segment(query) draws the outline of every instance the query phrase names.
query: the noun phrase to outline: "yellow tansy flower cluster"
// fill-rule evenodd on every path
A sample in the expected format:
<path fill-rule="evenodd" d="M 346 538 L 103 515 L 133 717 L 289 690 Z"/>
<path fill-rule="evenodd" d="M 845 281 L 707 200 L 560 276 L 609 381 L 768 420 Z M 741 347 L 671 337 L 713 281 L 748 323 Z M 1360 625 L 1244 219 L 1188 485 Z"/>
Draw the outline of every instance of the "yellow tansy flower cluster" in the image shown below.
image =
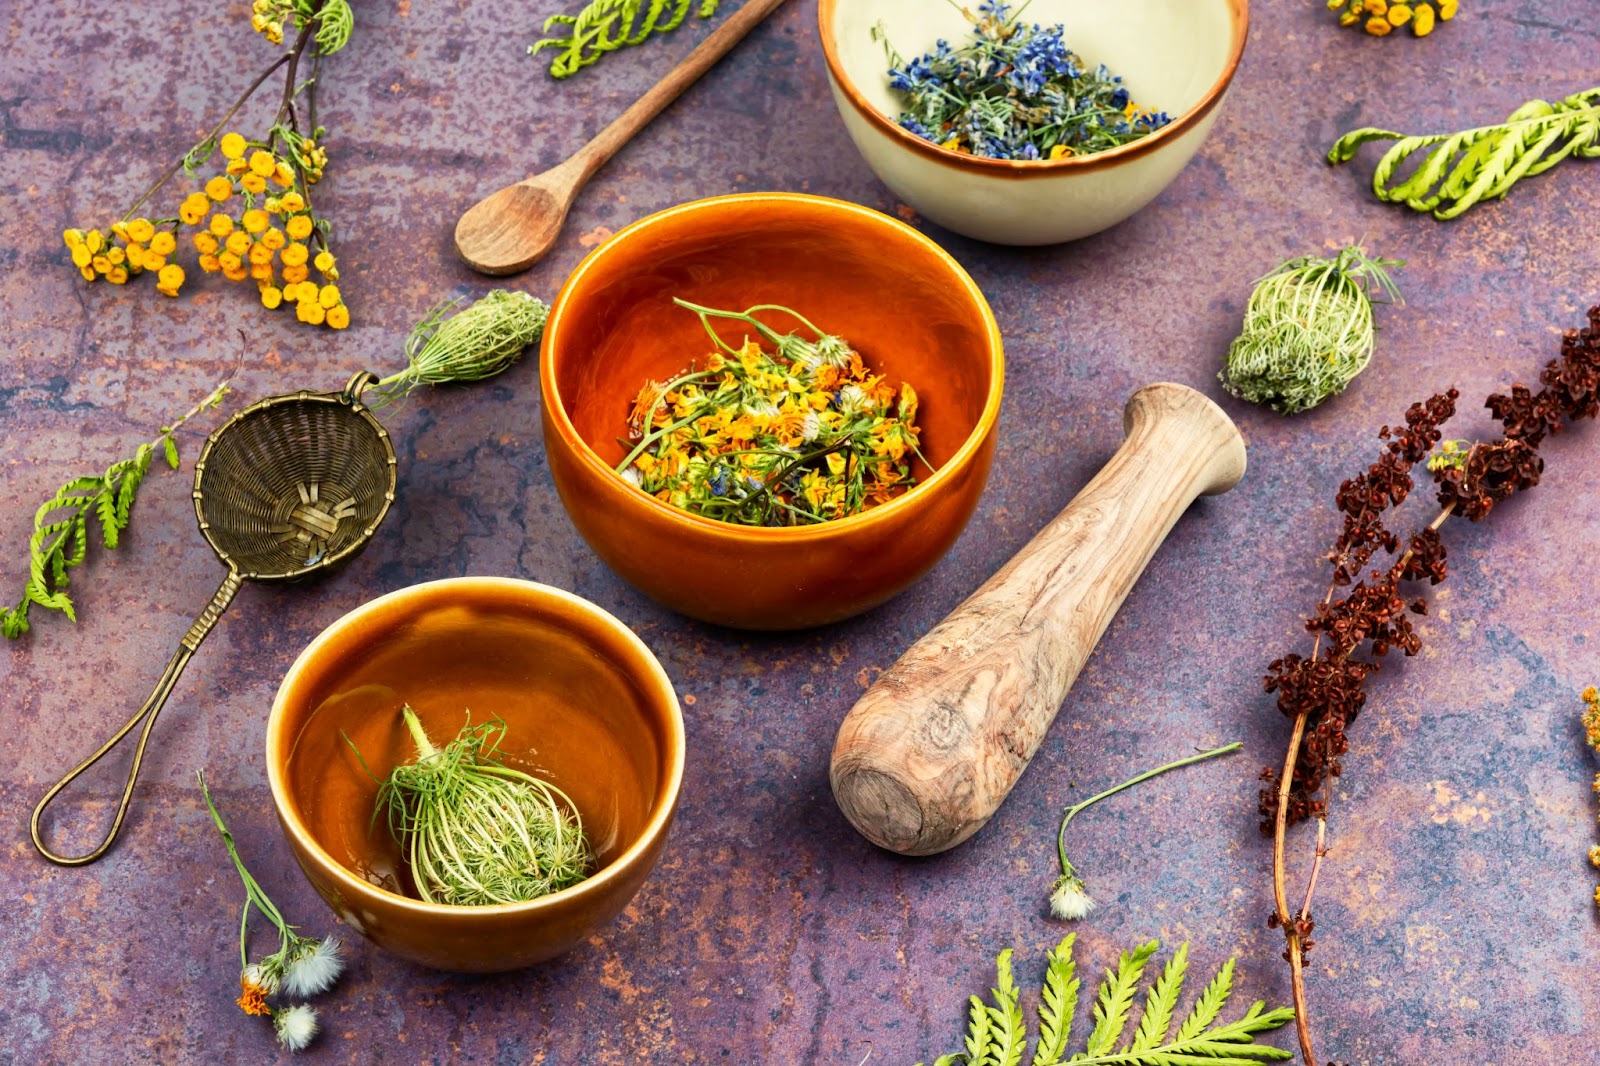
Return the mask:
<path fill-rule="evenodd" d="M 910 467 L 918 452 L 917 397 L 909 383 L 896 388 L 866 368 L 860 355 L 839 338 L 822 334 L 812 342 L 795 335 L 779 336 L 760 324 L 756 326 L 775 351 L 751 339 L 738 348 L 722 344 L 701 365 L 664 383 L 646 382 L 634 402 L 629 424 L 636 445 L 617 469 L 628 482 L 668 504 L 708 518 L 743 525 L 801 525 L 842 518 L 886 501 L 917 482 Z M 750 316 L 691 308 L 703 314 L 755 322 Z"/>
<path fill-rule="evenodd" d="M 280 0 L 254 0 L 252 6 L 251 23 L 253 29 L 270 43 L 275 45 L 282 44 L 286 18 L 292 11 Z"/>
<path fill-rule="evenodd" d="M 1339 21 L 1342 26 L 1359 26 L 1370 35 L 1382 37 L 1388 35 L 1396 29 L 1409 25 L 1415 37 L 1425 37 L 1433 31 L 1438 21 L 1447 21 L 1455 17 L 1459 0 L 1437 0 L 1433 2 L 1406 3 L 1387 0 L 1327 0 L 1328 9 L 1339 12 Z"/>
<path fill-rule="evenodd" d="M 73 261 L 87 281 L 102 278 L 119 285 L 140 271 L 156 272 L 159 291 L 175 297 L 186 278 L 183 268 L 167 260 L 176 251 L 179 228 L 195 227 L 191 240 L 203 273 L 220 273 L 231 281 L 255 280 L 263 306 L 273 309 L 286 304 L 295 308 L 298 321 L 343 330 L 351 320 L 337 285 L 337 263 L 304 196 L 294 189 L 295 170 L 287 159 L 230 131 L 216 143 L 225 163 L 223 172 L 211 177 L 179 205 L 177 218 L 154 222 L 140 217 L 117 223 L 108 232 L 67 230 L 63 235 Z M 310 279 L 314 268 L 321 282 Z"/>
<path fill-rule="evenodd" d="M 146 271 L 156 274 L 158 290 L 169 296 L 176 296 L 186 277 L 182 267 L 167 260 L 176 248 L 175 226 L 160 229 L 149 219 L 141 217 L 116 222 L 107 231 L 68 229 L 62 233 L 73 263 L 87 281 L 103 280 L 119 285 Z"/>
<path fill-rule="evenodd" d="M 1585 707 L 1581 717 L 1581 722 L 1584 728 L 1587 743 L 1596 758 L 1600 758 L 1600 689 L 1592 685 L 1584 689 L 1580 695 Z M 1590 863 L 1600 869 L 1600 845 L 1590 847 L 1589 854 Z M 1593 791 L 1600 797 L 1600 774 L 1596 774 L 1593 784 Z M 1596 904 L 1600 906 L 1600 887 L 1596 887 L 1594 895 Z"/>

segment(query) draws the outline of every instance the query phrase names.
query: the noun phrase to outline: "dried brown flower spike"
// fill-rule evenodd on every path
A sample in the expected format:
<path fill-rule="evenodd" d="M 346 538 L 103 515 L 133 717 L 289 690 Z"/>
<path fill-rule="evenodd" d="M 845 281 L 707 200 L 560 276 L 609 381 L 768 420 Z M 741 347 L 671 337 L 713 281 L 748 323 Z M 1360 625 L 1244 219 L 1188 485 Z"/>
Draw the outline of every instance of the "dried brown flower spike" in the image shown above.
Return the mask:
<path fill-rule="evenodd" d="M 1326 810 L 1348 746 L 1346 731 L 1366 702 L 1364 683 L 1392 648 L 1414 656 L 1422 644 L 1409 615 L 1426 613 L 1426 602 L 1403 591 L 1408 582 L 1441 583 L 1447 575 L 1446 550 L 1438 530 L 1453 513 L 1477 521 L 1487 516 L 1498 502 L 1539 483 L 1544 467 L 1537 450 L 1545 437 L 1600 411 L 1600 308 L 1590 308 L 1587 327 L 1564 334 L 1559 357 L 1544 368 L 1537 393 L 1519 383 L 1507 394 L 1491 395 L 1484 404 L 1503 427 L 1503 437 L 1490 443 L 1443 442 L 1439 426 L 1454 414 L 1458 392 L 1453 389 L 1410 407 L 1403 427 L 1383 427 L 1384 452 L 1366 471 L 1343 483 L 1335 499 L 1345 526 L 1327 556 L 1334 569 L 1328 594 L 1305 623 L 1314 640 L 1309 658 L 1293 653 L 1271 662 L 1264 684 L 1293 725 L 1283 769 L 1266 768 L 1259 797 L 1263 832 L 1273 835 L 1274 910 L 1268 924 L 1284 929 L 1301 1047 L 1306 1066 L 1316 1066 L 1305 999 L 1302 961 L 1312 945 L 1311 901 L 1326 848 Z M 1383 522 L 1384 513 L 1402 504 L 1414 486 L 1411 471 L 1439 447 L 1427 465 L 1438 487 L 1439 513 L 1405 542 Z M 1285 840 L 1288 825 L 1309 818 L 1318 820 L 1317 843 L 1302 905 L 1291 911 L 1286 885 Z M 1387 568 L 1367 570 L 1378 551 L 1398 556 Z"/>

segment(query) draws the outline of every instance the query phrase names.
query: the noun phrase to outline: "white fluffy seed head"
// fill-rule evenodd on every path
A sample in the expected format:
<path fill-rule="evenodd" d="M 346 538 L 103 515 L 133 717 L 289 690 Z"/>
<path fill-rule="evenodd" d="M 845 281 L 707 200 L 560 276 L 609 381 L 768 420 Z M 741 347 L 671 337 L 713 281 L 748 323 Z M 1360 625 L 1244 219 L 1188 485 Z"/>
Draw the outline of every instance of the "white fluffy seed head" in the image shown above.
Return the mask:
<path fill-rule="evenodd" d="M 1065 875 L 1057 879 L 1050 896 L 1050 908 L 1052 916 L 1059 920 L 1070 921 L 1080 920 L 1086 916 L 1096 907 L 1096 903 L 1086 892 L 1083 881 L 1075 876 Z"/>
<path fill-rule="evenodd" d="M 277 1038 L 282 1046 L 292 1051 L 302 1050 L 308 1045 L 318 1032 L 318 1023 L 315 1010 L 309 1006 L 301 1004 L 278 1010 L 273 1015 L 273 1022 Z"/>
<path fill-rule="evenodd" d="M 331 987 L 341 973 L 343 964 L 340 955 L 341 944 L 334 936 L 322 939 L 308 939 L 300 941 L 291 950 L 286 964 L 282 987 L 286 994 L 293 996 L 307 996 L 319 994 Z"/>

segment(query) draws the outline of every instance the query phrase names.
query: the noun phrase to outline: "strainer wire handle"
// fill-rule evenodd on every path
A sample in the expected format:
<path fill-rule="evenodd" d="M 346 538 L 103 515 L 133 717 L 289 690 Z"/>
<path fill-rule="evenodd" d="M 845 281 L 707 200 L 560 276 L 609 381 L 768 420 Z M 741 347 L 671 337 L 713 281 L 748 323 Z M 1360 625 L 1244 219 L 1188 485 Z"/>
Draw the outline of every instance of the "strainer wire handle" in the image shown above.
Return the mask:
<path fill-rule="evenodd" d="M 44 858 L 59 865 L 72 867 L 86 865 L 102 857 L 115 841 L 125 818 L 152 729 L 159 714 L 188 662 L 234 597 L 244 580 L 237 570 L 231 568 L 216 593 L 192 625 L 168 663 L 153 692 L 138 712 L 94 753 L 67 774 L 44 795 L 32 812 L 30 831 L 33 844 Z M 111 751 L 122 740 L 142 722 L 143 726 L 116 813 L 108 833 L 94 850 L 84 855 L 73 857 L 56 854 L 43 842 L 39 822 L 45 809 L 62 790 Z"/>

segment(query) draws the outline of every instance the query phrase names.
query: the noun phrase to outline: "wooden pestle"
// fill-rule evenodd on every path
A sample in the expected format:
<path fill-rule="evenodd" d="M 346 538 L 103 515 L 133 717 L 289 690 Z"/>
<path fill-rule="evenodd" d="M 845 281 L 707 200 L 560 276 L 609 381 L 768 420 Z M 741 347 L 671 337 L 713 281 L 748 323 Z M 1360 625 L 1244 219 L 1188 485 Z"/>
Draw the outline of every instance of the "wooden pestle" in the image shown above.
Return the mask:
<path fill-rule="evenodd" d="M 1198 495 L 1222 494 L 1238 483 L 1247 466 L 1244 442 L 1228 415 L 1202 394 L 1181 384 L 1159 383 L 1138 390 L 1124 409 L 1125 440 L 1117 452 L 1067 507 L 970 597 L 904 654 L 851 709 L 840 729 L 832 756 L 831 779 L 835 799 L 850 822 L 873 843 L 904 855 L 934 854 L 959 844 L 981 828 L 998 808 L 1032 758 L 1085 661 L 1140 574 L 1177 519 Z"/>

